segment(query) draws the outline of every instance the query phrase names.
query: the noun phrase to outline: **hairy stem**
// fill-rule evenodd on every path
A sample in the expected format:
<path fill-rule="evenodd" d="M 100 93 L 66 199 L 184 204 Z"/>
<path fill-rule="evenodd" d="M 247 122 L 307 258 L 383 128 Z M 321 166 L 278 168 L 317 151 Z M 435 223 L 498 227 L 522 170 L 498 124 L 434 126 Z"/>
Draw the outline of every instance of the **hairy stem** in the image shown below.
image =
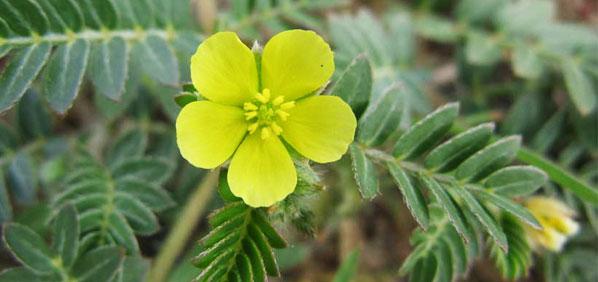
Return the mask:
<path fill-rule="evenodd" d="M 165 281 L 170 270 L 173 264 L 182 251 L 199 220 L 203 214 L 215 188 L 218 180 L 219 170 L 215 169 L 207 174 L 191 196 L 187 202 L 177 221 L 172 229 L 154 261 L 153 266 L 148 277 L 148 282 L 160 282 Z"/>

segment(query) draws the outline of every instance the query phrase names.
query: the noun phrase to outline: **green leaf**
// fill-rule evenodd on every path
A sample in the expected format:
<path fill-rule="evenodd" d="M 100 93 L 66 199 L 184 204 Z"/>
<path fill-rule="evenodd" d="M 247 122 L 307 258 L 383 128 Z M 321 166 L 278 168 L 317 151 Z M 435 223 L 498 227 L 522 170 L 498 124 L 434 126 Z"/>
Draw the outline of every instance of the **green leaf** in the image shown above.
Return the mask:
<path fill-rule="evenodd" d="M 49 61 L 45 71 L 44 86 L 44 93 L 48 102 L 53 109 L 60 113 L 65 113 L 71 106 L 79 90 L 87 64 L 90 46 L 89 42 L 83 39 L 79 39 L 71 43 L 64 44 L 59 46 Z"/>
<path fill-rule="evenodd" d="M 507 238 L 502 229 L 498 224 L 493 217 L 479 201 L 468 191 L 461 187 L 453 187 L 455 188 L 451 191 L 455 191 L 465 203 L 480 222 L 491 237 L 497 244 L 500 248 L 506 252 L 509 246 L 508 245 Z"/>
<path fill-rule="evenodd" d="M 458 32 L 453 23 L 448 20 L 437 17 L 431 16 L 424 16 L 417 19 L 416 24 L 416 29 L 418 33 L 424 37 L 439 41 L 448 43 L 455 42 L 459 36 Z"/>
<path fill-rule="evenodd" d="M 51 259 L 54 255 L 48 248 L 42 238 L 32 230 L 22 225 L 15 223 L 6 224 L 3 231 L 5 244 L 13 255 L 25 266 L 37 273 L 42 274 L 47 274 L 56 270 Z"/>
<path fill-rule="evenodd" d="M 509 166 L 493 173 L 485 180 L 484 185 L 496 193 L 505 196 L 509 197 L 526 196 L 531 194 L 547 182 L 547 175 L 542 171 L 532 166 Z"/>
<path fill-rule="evenodd" d="M 135 232 L 142 235 L 149 235 L 155 233 L 159 228 L 158 220 L 151 210 L 137 199 L 128 194 L 120 193 L 117 192 L 115 200 L 115 205 L 118 209 L 125 217 Z"/>
<path fill-rule="evenodd" d="M 125 88 L 125 83 L 128 71 L 129 48 L 125 40 L 120 37 L 114 37 L 109 40 L 94 44 L 90 55 L 89 68 L 89 74 L 97 92 L 113 100 L 119 100 Z"/>
<path fill-rule="evenodd" d="M 112 30 L 116 28 L 118 24 L 118 15 L 116 9 L 114 5 L 113 0 L 81 0 L 77 2 L 81 7 L 85 21 L 85 23 L 87 26 L 97 30 L 104 28 L 107 28 Z"/>
<path fill-rule="evenodd" d="M 368 104 L 371 95 L 372 87 L 372 71 L 369 61 L 365 55 L 362 54 L 357 56 L 343 72 L 331 90 L 332 95 L 335 95 L 340 97 L 350 105 L 357 117 L 359 117 L 363 112 Z"/>
<path fill-rule="evenodd" d="M 46 277 L 41 277 L 28 269 L 24 267 L 18 267 L 14 268 L 10 268 L 6 269 L 0 273 L 0 282 L 48 282 L 43 280 Z"/>
<path fill-rule="evenodd" d="M 468 62 L 477 65 L 491 65 L 497 63 L 501 58 L 501 50 L 499 45 L 496 39 L 487 34 L 479 32 L 470 32 L 467 37 L 467 41 L 465 47 L 465 55 Z"/>
<path fill-rule="evenodd" d="M 542 73 L 543 69 L 543 63 L 538 55 L 536 50 L 532 47 L 528 46 L 524 44 L 518 44 L 514 46 L 511 60 L 512 62 L 512 67 L 515 74 L 523 78 L 530 79 L 535 79 L 539 78 Z"/>
<path fill-rule="evenodd" d="M 521 138 L 517 136 L 512 136 L 503 138 L 487 146 L 467 159 L 457 167 L 455 174 L 456 178 L 463 181 L 475 181 L 484 177 L 512 161 L 520 147 Z"/>
<path fill-rule="evenodd" d="M 507 214 L 502 214 L 500 218 L 500 223 L 507 236 L 509 247 L 509 252 L 505 252 L 499 248 L 497 248 L 495 244 L 490 243 L 490 255 L 493 259 L 503 278 L 513 280 L 527 276 L 527 271 L 532 263 L 532 252 L 525 231 L 517 219 Z"/>
<path fill-rule="evenodd" d="M 348 254 L 346 258 L 343 261 L 337 272 L 336 272 L 334 277 L 333 282 L 349 282 L 355 280 L 355 274 L 357 273 L 357 269 L 359 261 L 360 252 L 358 250 L 354 250 Z"/>
<path fill-rule="evenodd" d="M 352 161 L 352 168 L 354 175 L 355 180 L 359 188 L 362 197 L 367 199 L 371 199 L 375 197 L 379 192 L 379 188 L 378 179 L 375 168 L 373 163 L 366 155 L 362 148 L 355 144 L 351 144 L 349 148 L 350 153 Z"/>
<path fill-rule="evenodd" d="M 474 189 L 473 191 L 483 200 L 487 201 L 492 204 L 517 217 L 534 228 L 541 229 L 542 227 L 533 215 L 525 208 L 520 205 L 513 202 L 509 199 L 495 194 L 491 192 L 480 189 Z"/>
<path fill-rule="evenodd" d="M 114 239 L 117 243 L 123 246 L 127 249 L 127 253 L 132 254 L 139 253 L 139 246 L 133 230 L 126 220 L 122 214 L 114 212 L 108 215 L 108 223 L 110 227 L 110 234 Z"/>
<path fill-rule="evenodd" d="M 142 179 L 148 182 L 154 182 L 160 184 L 165 182 L 170 177 L 173 168 L 171 164 L 165 160 L 157 158 L 145 157 L 144 158 L 130 159 L 124 161 L 115 166 L 112 171 L 113 176 L 116 180 L 128 178 L 137 178 Z"/>
<path fill-rule="evenodd" d="M 224 201 L 227 202 L 233 202 L 240 201 L 241 199 L 235 196 L 230 189 L 230 187 L 228 183 L 227 178 L 228 171 L 223 169 L 220 173 L 219 178 L 218 190 L 219 194 Z"/>
<path fill-rule="evenodd" d="M 8 183 L 12 189 L 13 195 L 18 203 L 31 203 L 36 199 L 37 181 L 36 175 L 31 158 L 28 153 L 24 151 L 20 151 L 14 157 L 8 168 Z"/>
<path fill-rule="evenodd" d="M 420 190 L 415 187 L 409 177 L 401 167 L 396 162 L 390 161 L 386 163 L 391 175 L 403 194 L 404 200 L 409 210 L 421 227 L 425 230 L 428 228 L 429 220 L 428 210 L 423 196 Z"/>
<path fill-rule="evenodd" d="M 12 204 L 11 206 L 10 198 L 7 191 L 6 183 L 4 177 L 4 173 L 0 168 L 0 224 L 2 224 L 12 219 L 13 215 Z"/>
<path fill-rule="evenodd" d="M 121 266 L 122 268 L 123 256 L 117 247 L 100 247 L 83 255 L 76 263 L 73 267 L 73 273 L 77 280 L 81 282 L 106 281 L 110 281 L 116 274 Z"/>
<path fill-rule="evenodd" d="M 174 201 L 165 190 L 154 184 L 138 179 L 134 179 L 124 179 L 116 183 L 116 190 L 120 192 L 128 194 L 135 198 L 151 209 L 156 212 L 162 211 L 176 205 Z"/>
<path fill-rule="evenodd" d="M 424 165 L 429 169 L 435 171 L 450 171 L 472 154 L 485 146 L 490 138 L 494 129 L 494 124 L 490 123 L 485 123 L 461 133 L 445 142 L 430 152 L 424 161 Z"/>
<path fill-rule="evenodd" d="M 175 56 L 171 48 L 163 38 L 151 35 L 146 37 L 143 41 L 138 42 L 134 47 L 132 53 L 137 58 L 145 73 L 155 80 L 168 85 L 178 85 L 179 81 L 179 77 L 178 64 Z"/>
<path fill-rule="evenodd" d="M 115 281 L 124 282 L 138 282 L 147 281 L 149 271 L 150 267 L 150 260 L 142 257 L 125 257 L 123 262 L 123 266 L 118 273 L 123 277 L 121 279 Z"/>
<path fill-rule="evenodd" d="M 252 268 L 253 277 L 253 281 L 267 281 L 265 269 L 262 258 L 255 244 L 251 239 L 247 240 L 247 239 L 242 242 L 244 250 L 251 262 Z"/>
<path fill-rule="evenodd" d="M 517 154 L 518 160 L 537 167 L 547 173 L 550 179 L 576 195 L 580 200 L 598 207 L 598 189 L 592 187 L 588 184 L 576 177 L 565 168 L 561 167 L 553 162 L 527 149 L 521 148 Z"/>
<path fill-rule="evenodd" d="M 369 104 L 369 105 L 359 122 L 357 138 L 360 142 L 368 146 L 374 146 L 382 144 L 385 140 L 399 128 L 401 119 L 405 106 L 404 98 L 404 93 L 398 85 L 390 85 L 384 92 L 375 102 Z"/>
<path fill-rule="evenodd" d="M 450 128 L 454 119 L 458 116 L 459 107 L 459 103 L 451 103 L 443 106 L 431 113 L 411 127 L 411 128 L 400 137 L 393 149 L 393 154 L 396 158 L 401 159 L 416 157 L 435 144 Z"/>
<path fill-rule="evenodd" d="M 268 275 L 275 276 L 280 276 L 280 272 L 272 249 L 268 243 L 268 241 L 264 234 L 255 225 L 251 224 L 248 227 L 248 233 L 250 236 L 252 241 L 258 249 L 262 260 L 263 260 L 265 269 Z"/>
<path fill-rule="evenodd" d="M 52 118 L 47 110 L 42 103 L 40 98 L 37 93 L 31 89 L 26 91 L 26 92 L 22 100 L 17 106 L 17 122 L 22 135 L 26 138 L 41 138 L 49 136 L 52 129 Z"/>
<path fill-rule="evenodd" d="M 0 97 L 0 112 L 4 111 L 11 107 L 17 101 L 21 98 L 46 62 L 52 46 L 47 42 L 31 45 L 18 51 L 14 57 L 10 61 L 0 76 L 0 93 L 3 93 Z"/>
<path fill-rule="evenodd" d="M 106 158 L 106 162 L 111 168 L 118 164 L 128 159 L 141 157 L 146 149 L 147 141 L 147 134 L 141 130 L 137 128 L 126 132 L 120 135 L 110 148 L 107 153 Z"/>
<path fill-rule="evenodd" d="M 592 112 L 595 107 L 597 102 L 596 93 L 590 77 L 584 72 L 580 63 L 572 59 L 564 59 L 561 64 L 561 68 L 570 97 L 574 104 L 582 115 L 586 115 Z"/>
<path fill-rule="evenodd" d="M 184 92 L 174 97 L 176 103 L 182 108 L 188 104 L 195 101 L 198 101 L 198 96 L 192 93 Z"/>
<path fill-rule="evenodd" d="M 79 227 L 77 211 L 75 209 L 72 205 L 67 205 L 59 211 L 53 224 L 53 236 L 52 249 L 56 251 L 62 260 L 62 265 L 68 269 L 74 262 L 77 256 L 79 244 Z"/>
<path fill-rule="evenodd" d="M 285 239 L 281 237 L 278 233 L 271 225 L 268 221 L 264 213 L 260 211 L 253 211 L 253 220 L 256 225 L 268 239 L 268 241 L 273 248 L 287 248 L 288 244 Z"/>
<path fill-rule="evenodd" d="M 445 211 L 450 221 L 457 231 L 465 243 L 469 242 L 472 238 L 468 238 L 467 234 L 468 234 L 466 226 L 459 209 L 451 197 L 437 181 L 429 177 L 424 175 L 420 175 L 425 185 L 432 193 L 442 209 Z"/>
<path fill-rule="evenodd" d="M 30 0 L 21 0 L 17 1 L 1 0 L 0 3 L 0 17 L 4 19 L 13 31 L 22 36 L 29 36 L 34 32 L 41 35 L 47 32 L 49 23 L 45 14 L 37 2 Z"/>
<path fill-rule="evenodd" d="M 76 32 L 80 31 L 83 27 L 84 22 L 83 15 L 80 8 L 74 0 L 43 0 L 38 2 L 46 13 L 48 17 L 51 29 L 56 32 L 63 32 L 72 31 Z"/>

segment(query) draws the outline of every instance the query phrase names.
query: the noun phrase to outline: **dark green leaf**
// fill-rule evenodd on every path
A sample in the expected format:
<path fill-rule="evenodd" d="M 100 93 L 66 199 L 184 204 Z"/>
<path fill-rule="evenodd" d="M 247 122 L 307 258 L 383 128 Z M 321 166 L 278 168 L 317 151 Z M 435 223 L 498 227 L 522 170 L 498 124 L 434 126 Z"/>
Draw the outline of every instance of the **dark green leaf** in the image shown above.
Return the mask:
<path fill-rule="evenodd" d="M 56 251 L 62 260 L 62 265 L 69 269 L 72 264 L 73 264 L 78 253 L 79 233 L 79 227 L 77 211 L 75 209 L 72 205 L 68 205 L 61 209 L 56 218 L 53 225 L 53 234 L 52 249 Z"/>
<path fill-rule="evenodd" d="M 78 3 L 81 7 L 85 21 L 85 24 L 89 27 L 98 30 L 102 28 L 115 29 L 118 24 L 118 15 L 116 9 L 114 5 L 113 0 L 79 0 Z"/>
<path fill-rule="evenodd" d="M 81 282 L 110 281 L 116 274 L 118 270 L 122 265 L 123 260 L 123 256 L 118 248 L 119 247 L 101 247 L 87 253 L 80 258 L 73 267 L 73 273 L 77 280 Z"/>
<path fill-rule="evenodd" d="M 532 214 L 525 208 L 518 204 L 513 202 L 509 199 L 495 194 L 491 192 L 480 189 L 475 189 L 474 191 L 476 195 L 496 206 L 513 215 L 517 217 L 526 223 L 535 228 L 541 229 L 541 226 Z"/>
<path fill-rule="evenodd" d="M 184 92 L 174 97 L 176 103 L 182 108 L 188 104 L 190 103 L 198 100 L 198 98 L 195 94 Z"/>
<path fill-rule="evenodd" d="M 129 56 L 129 49 L 125 40 L 119 37 L 113 37 L 108 41 L 104 41 L 94 44 L 90 55 L 89 68 L 89 74 L 97 92 L 113 100 L 119 100 L 125 88 L 125 82 L 127 77 Z"/>
<path fill-rule="evenodd" d="M 393 151 L 393 155 L 399 159 L 403 159 L 418 156 L 437 142 L 450 128 L 454 119 L 458 116 L 459 106 L 457 103 L 451 103 L 439 108 L 418 122 L 402 135 L 395 145 Z"/>
<path fill-rule="evenodd" d="M 14 57 L 10 61 L 0 76 L 0 93 L 3 93 L 0 97 L 0 112 L 5 111 L 21 98 L 46 62 L 51 48 L 51 44 L 45 42 L 43 43 L 31 45 L 18 51 Z"/>
<path fill-rule="evenodd" d="M 106 162 L 111 168 L 123 161 L 133 158 L 137 158 L 142 156 L 146 148 L 147 142 L 147 137 L 146 133 L 139 129 L 134 129 L 124 133 L 120 135 L 110 148 L 107 153 Z"/>
<path fill-rule="evenodd" d="M 354 250 L 350 253 L 349 253 L 340 266 L 334 277 L 333 282 L 347 282 L 354 281 L 358 266 L 360 254 L 358 250 Z"/>
<path fill-rule="evenodd" d="M 331 91 L 332 94 L 340 97 L 349 104 L 358 118 L 364 110 L 365 110 L 371 95 L 372 85 L 372 71 L 369 61 L 366 56 L 362 54 L 356 57 L 343 73 L 334 86 Z"/>
<path fill-rule="evenodd" d="M 485 180 L 484 185 L 498 194 L 509 197 L 526 196 L 531 194 L 547 182 L 547 176 L 543 171 L 531 166 L 509 166 L 493 173 Z"/>
<path fill-rule="evenodd" d="M 47 14 L 52 30 L 56 32 L 61 32 L 72 31 L 76 32 L 80 31 L 83 27 L 84 22 L 83 15 L 76 0 L 41 0 L 39 3 Z"/>
<path fill-rule="evenodd" d="M 49 282 L 45 281 L 45 277 L 40 277 L 40 275 L 36 274 L 28 269 L 24 267 L 18 267 L 14 268 L 10 268 L 6 269 L 0 273 L 0 282 Z"/>
<path fill-rule="evenodd" d="M 421 178 L 426 186 L 432 193 L 442 209 L 445 211 L 449 219 L 455 228 L 462 238 L 464 242 L 468 243 L 472 239 L 467 237 L 467 233 L 468 234 L 466 226 L 460 211 L 454 201 L 451 197 L 439 183 L 435 180 L 429 177 L 424 175 L 420 175 Z"/>
<path fill-rule="evenodd" d="M 4 173 L 0 168 L 0 224 L 2 224 L 9 220 L 11 220 L 13 215 L 12 206 L 10 200 L 10 198 L 7 191 L 6 183 L 4 177 Z"/>
<path fill-rule="evenodd" d="M 13 31 L 22 36 L 29 36 L 33 33 L 37 33 L 39 35 L 47 33 L 49 23 L 46 15 L 41 8 L 38 3 L 31 0 L 20 0 L 16 1 L 4 0 L 0 0 L 0 17 L 5 20 Z"/>
<path fill-rule="evenodd" d="M 512 161 L 520 147 L 521 138 L 517 136 L 512 136 L 503 138 L 489 145 L 467 159 L 457 167 L 455 174 L 456 178 L 465 181 L 476 181 L 484 177 Z"/>
<path fill-rule="evenodd" d="M 406 204 L 411 213 L 420 225 L 424 230 L 428 228 L 429 219 L 428 210 L 424 199 L 421 191 L 414 186 L 410 178 L 400 166 L 394 162 L 389 161 L 387 164 L 389 171 L 400 189 L 403 195 Z"/>
<path fill-rule="evenodd" d="M 140 179 L 130 178 L 132 179 L 124 179 L 116 183 L 116 187 L 117 191 L 128 194 L 137 199 L 154 211 L 159 212 L 176 205 L 176 204 L 166 191 L 158 186 Z"/>
<path fill-rule="evenodd" d="M 87 64 L 90 46 L 89 42 L 82 39 L 79 39 L 71 43 L 67 43 L 59 46 L 49 61 L 46 70 L 44 81 L 44 93 L 48 102 L 53 109 L 60 113 L 65 113 L 71 106 L 79 90 Z"/>
<path fill-rule="evenodd" d="M 138 42 L 135 46 L 132 53 L 137 58 L 145 73 L 155 80 L 168 85 L 178 85 L 179 81 L 179 77 L 178 64 L 175 56 L 171 48 L 163 38 L 151 35 L 146 37 L 143 41 Z"/>
<path fill-rule="evenodd" d="M 54 254 L 50 251 L 41 237 L 32 230 L 22 225 L 15 223 L 10 223 L 4 226 L 3 235 L 4 233 L 4 240 L 11 253 L 25 266 L 37 273 L 43 274 L 47 274 L 56 270 L 52 261 Z"/>
<path fill-rule="evenodd" d="M 362 148 L 355 144 L 351 144 L 349 149 L 352 161 L 352 168 L 354 175 L 355 180 L 359 188 L 362 197 L 366 199 L 373 199 L 378 193 L 379 188 L 378 179 L 374 165 L 374 164 L 366 155 Z"/>
<path fill-rule="evenodd" d="M 131 195 L 117 192 L 115 200 L 115 204 L 117 208 L 125 217 L 135 232 L 135 233 L 143 235 L 149 235 L 154 233 L 160 228 L 156 217 L 149 208 Z"/>
<path fill-rule="evenodd" d="M 16 201 L 22 203 L 31 203 L 36 199 L 37 183 L 36 175 L 31 158 L 25 151 L 22 151 L 17 153 L 10 164 L 8 170 L 8 183 L 9 183 Z"/>
<path fill-rule="evenodd" d="M 281 237 L 278 233 L 271 225 L 266 217 L 261 210 L 255 210 L 252 212 L 253 216 L 252 217 L 253 221 L 256 225 L 268 239 L 268 241 L 272 247 L 277 248 L 285 248 L 288 244 L 285 239 Z"/>
<path fill-rule="evenodd" d="M 368 146 L 375 146 L 381 144 L 400 127 L 401 118 L 405 107 L 404 94 L 400 85 L 390 85 L 377 100 L 370 104 L 359 121 L 357 139 L 362 143 Z"/>
<path fill-rule="evenodd" d="M 165 160 L 156 158 L 144 157 L 145 158 L 133 159 L 129 159 L 122 162 L 115 166 L 112 171 L 114 179 L 118 180 L 128 178 L 139 178 L 151 183 L 153 182 L 160 184 L 167 180 L 170 176 L 173 168 L 171 164 Z"/>

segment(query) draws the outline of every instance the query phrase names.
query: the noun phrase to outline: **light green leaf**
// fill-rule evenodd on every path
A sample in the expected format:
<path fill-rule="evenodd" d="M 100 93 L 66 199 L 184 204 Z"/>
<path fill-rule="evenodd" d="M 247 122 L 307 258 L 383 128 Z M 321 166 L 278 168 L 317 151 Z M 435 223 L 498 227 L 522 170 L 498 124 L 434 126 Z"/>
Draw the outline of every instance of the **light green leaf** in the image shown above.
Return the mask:
<path fill-rule="evenodd" d="M 439 108 L 425 117 L 414 125 L 399 138 L 393 149 L 393 155 L 399 159 L 404 159 L 412 157 L 416 157 L 435 144 L 450 128 L 454 119 L 458 116 L 459 107 L 459 103 L 449 103 Z"/>
<path fill-rule="evenodd" d="M 493 173 L 485 180 L 484 185 L 496 193 L 505 196 L 509 197 L 526 196 L 531 194 L 547 182 L 547 175 L 542 171 L 532 166 L 509 166 Z"/>
<path fill-rule="evenodd" d="M 467 236 L 468 232 L 463 218 L 459 209 L 456 205 L 454 201 L 451 197 L 439 183 L 434 179 L 424 175 L 420 175 L 425 185 L 432 193 L 434 197 L 440 206 L 446 213 L 450 221 L 465 243 L 467 243 L 473 239 Z"/>
<path fill-rule="evenodd" d="M 60 210 L 53 224 L 53 234 L 52 249 L 57 252 L 61 258 L 63 266 L 69 269 L 77 257 L 79 244 L 79 227 L 77 211 L 75 209 L 72 205 L 67 205 Z"/>
<path fill-rule="evenodd" d="M 531 79 L 535 79 L 539 78 L 542 73 L 543 69 L 543 63 L 540 58 L 535 49 L 531 46 L 523 44 L 516 44 L 514 47 L 511 60 L 514 73 L 519 76 L 523 78 Z"/>
<path fill-rule="evenodd" d="M 371 199 L 375 197 L 379 192 L 379 188 L 378 179 L 375 168 L 373 163 L 366 155 L 362 148 L 355 144 L 351 144 L 349 149 L 352 161 L 352 168 L 354 175 L 355 180 L 359 188 L 362 197 L 366 199 Z"/>
<path fill-rule="evenodd" d="M 123 256 L 117 247 L 100 247 L 83 255 L 76 263 L 73 268 L 73 273 L 77 280 L 81 282 L 110 281 L 116 274 L 121 266 L 122 268 Z"/>
<path fill-rule="evenodd" d="M 592 84 L 590 77 L 584 72 L 580 63 L 573 59 L 562 59 L 561 68 L 570 97 L 574 104 L 582 115 L 586 115 L 592 112 L 597 102 L 597 95 Z"/>
<path fill-rule="evenodd" d="M 487 146 L 483 149 L 470 157 L 457 167 L 455 174 L 456 178 L 463 181 L 475 181 L 484 177 L 512 161 L 520 147 L 521 138 L 517 136 L 509 136 L 501 139 Z"/>
<path fill-rule="evenodd" d="M 179 73 L 177 60 L 171 48 L 163 38 L 151 35 L 146 37 L 143 41 L 138 42 L 134 47 L 132 53 L 139 61 L 138 61 L 144 72 L 153 79 L 167 85 L 174 85 L 178 86 L 179 82 Z"/>
<path fill-rule="evenodd" d="M 358 250 L 353 250 L 344 258 L 342 263 L 339 268 L 334 277 L 333 282 L 346 282 L 355 281 L 355 274 L 356 276 L 359 261 L 360 253 Z"/>
<path fill-rule="evenodd" d="M 151 209 L 156 212 L 162 211 L 168 208 L 172 207 L 176 204 L 165 190 L 154 184 L 138 179 L 131 178 L 129 179 L 124 179 L 116 183 L 116 187 L 117 191 L 128 194 L 137 199 Z"/>
<path fill-rule="evenodd" d="M 59 46 L 49 61 L 45 71 L 44 86 L 44 93 L 48 102 L 53 109 L 58 112 L 64 114 L 71 106 L 79 90 L 87 64 L 90 46 L 89 42 L 81 38 L 76 41 Z"/>
<path fill-rule="evenodd" d="M 128 194 L 116 192 L 115 205 L 119 211 L 123 214 L 131 226 L 135 233 L 143 235 L 150 235 L 156 232 L 159 228 L 158 220 L 151 210 L 137 199 Z"/>
<path fill-rule="evenodd" d="M 465 55 L 468 62 L 477 65 L 490 65 L 494 64 L 500 60 L 501 56 L 501 50 L 498 41 L 494 38 L 487 34 L 473 31 L 467 34 L 467 41 L 465 47 Z"/>
<path fill-rule="evenodd" d="M 357 139 L 365 145 L 370 146 L 380 145 L 392 134 L 400 127 L 400 121 L 403 114 L 403 110 L 405 109 L 404 94 L 399 85 L 392 85 L 384 91 L 384 92 L 377 100 L 370 104 L 359 121 Z"/>
<path fill-rule="evenodd" d="M 510 199 L 500 196 L 488 191 L 475 188 L 477 189 L 472 189 L 476 194 L 479 197 L 483 200 L 487 201 L 492 204 L 517 217 L 534 228 L 541 229 L 541 226 L 532 214 L 525 208 L 520 205 L 513 202 Z"/>
<path fill-rule="evenodd" d="M 5 111 L 21 98 L 44 65 L 50 52 L 51 46 L 47 41 L 43 43 L 31 45 L 18 51 L 6 67 L 0 76 L 0 100 L 0 112 Z"/>
<path fill-rule="evenodd" d="M 142 157 L 144 158 L 129 159 L 122 162 L 117 165 L 112 169 L 112 173 L 115 180 L 119 181 L 120 179 L 133 178 L 143 179 L 148 182 L 152 183 L 152 182 L 160 184 L 165 182 L 171 175 L 173 168 L 170 162 L 163 159 L 147 157 Z"/>
<path fill-rule="evenodd" d="M 119 100 L 125 88 L 125 83 L 128 71 L 129 48 L 125 40 L 119 37 L 114 37 L 107 41 L 103 41 L 94 45 L 90 54 L 89 69 L 90 78 L 94 85 L 97 92 L 113 100 Z"/>
<path fill-rule="evenodd" d="M 452 22 L 448 20 L 441 18 L 433 16 L 424 16 L 416 19 L 416 29 L 418 33 L 424 37 L 439 41 L 448 43 L 455 42 L 459 36 L 458 32 Z"/>
<path fill-rule="evenodd" d="M 455 188 L 451 191 L 455 191 L 465 203 L 480 222 L 491 237 L 504 252 L 508 251 L 508 245 L 507 238 L 500 226 L 493 217 L 487 210 L 470 192 L 465 189 L 461 187 L 453 187 Z"/>
<path fill-rule="evenodd" d="M 332 95 L 335 95 L 340 97 L 350 105 L 354 112 L 358 117 L 362 114 L 368 104 L 371 95 L 372 87 L 372 71 L 368 58 L 363 54 L 358 55 L 344 71 L 331 90 Z"/>
<path fill-rule="evenodd" d="M 114 145 L 110 147 L 107 153 L 106 158 L 106 163 L 111 167 L 113 167 L 121 162 L 131 158 L 137 158 L 142 156 L 146 148 L 147 142 L 147 134 L 141 130 L 137 128 L 126 132 L 122 134 L 114 141 Z"/>
<path fill-rule="evenodd" d="M 485 146 L 490 138 L 494 129 L 494 124 L 490 123 L 485 123 L 470 129 L 455 136 L 434 149 L 429 153 L 424 162 L 424 164 L 428 169 L 436 171 L 450 171 L 472 154 Z"/>
<path fill-rule="evenodd" d="M 401 167 L 395 162 L 389 161 L 387 164 L 389 171 L 402 193 L 406 204 L 411 213 L 419 224 L 425 231 L 428 228 L 429 218 L 427 206 L 421 191 L 415 187 L 409 177 Z"/>
<path fill-rule="evenodd" d="M 25 266 L 37 273 L 42 274 L 47 274 L 56 271 L 52 261 L 54 254 L 50 251 L 42 238 L 32 230 L 22 225 L 15 223 L 10 223 L 4 226 L 3 235 L 4 233 L 4 240 L 11 253 Z"/>

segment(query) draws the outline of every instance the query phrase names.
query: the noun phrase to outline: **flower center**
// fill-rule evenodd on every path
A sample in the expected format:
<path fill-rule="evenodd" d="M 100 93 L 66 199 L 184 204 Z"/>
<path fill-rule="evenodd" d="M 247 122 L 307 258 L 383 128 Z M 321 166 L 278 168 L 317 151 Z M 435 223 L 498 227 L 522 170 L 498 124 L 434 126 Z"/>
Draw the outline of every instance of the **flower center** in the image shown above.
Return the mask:
<path fill-rule="evenodd" d="M 247 120 L 251 122 L 248 128 L 249 133 L 252 134 L 259 130 L 262 139 L 266 139 L 272 135 L 272 133 L 279 135 L 282 133 L 282 129 L 279 125 L 279 123 L 284 121 L 288 118 L 289 114 L 286 110 L 293 108 L 295 105 L 294 101 L 285 102 L 283 96 L 279 96 L 273 99 L 271 99 L 270 89 L 265 89 L 260 93 L 256 94 L 253 101 L 244 103 L 245 116 Z"/>

